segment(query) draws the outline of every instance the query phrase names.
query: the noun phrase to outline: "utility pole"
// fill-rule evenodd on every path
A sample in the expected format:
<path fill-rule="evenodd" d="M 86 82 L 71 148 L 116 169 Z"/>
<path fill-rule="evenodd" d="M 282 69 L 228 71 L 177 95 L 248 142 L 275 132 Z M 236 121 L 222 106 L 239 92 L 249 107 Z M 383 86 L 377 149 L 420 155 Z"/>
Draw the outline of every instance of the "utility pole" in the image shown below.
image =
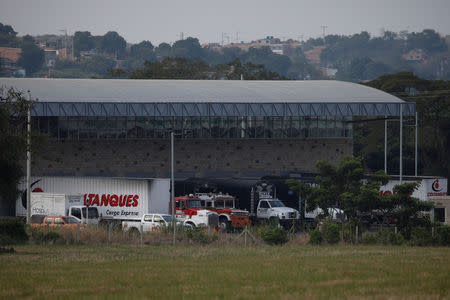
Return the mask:
<path fill-rule="evenodd" d="M 184 40 L 184 32 L 180 32 L 180 40 Z"/>
<path fill-rule="evenodd" d="M 400 163 L 399 170 L 399 178 L 400 184 L 402 184 L 403 174 L 403 155 L 402 151 L 403 145 L 403 106 L 402 104 L 398 105 L 400 106 L 400 158 L 399 165 Z"/>
<path fill-rule="evenodd" d="M 68 58 L 67 51 L 67 30 L 65 29 L 61 30 L 60 31 L 60 32 L 64 32 L 64 44 L 65 54 L 65 58 Z"/>
<path fill-rule="evenodd" d="M 173 244 L 175 247 L 176 241 L 176 230 L 175 211 L 174 196 L 175 192 L 174 187 L 174 133 L 175 132 L 171 131 L 171 195 L 172 213 L 173 233 Z"/>
<path fill-rule="evenodd" d="M 324 41 L 325 39 L 325 32 L 326 28 L 327 28 L 329 27 L 325 25 L 321 25 L 323 26 L 319 26 L 322 28 L 323 36 Z"/>
<path fill-rule="evenodd" d="M 31 162 L 31 106 L 31 95 L 29 91 L 28 90 L 28 95 L 27 116 L 27 144 L 26 149 L 27 153 L 26 172 L 26 186 L 27 208 L 27 224 L 31 223 L 30 217 L 31 219 L 31 197 L 30 184 Z"/>

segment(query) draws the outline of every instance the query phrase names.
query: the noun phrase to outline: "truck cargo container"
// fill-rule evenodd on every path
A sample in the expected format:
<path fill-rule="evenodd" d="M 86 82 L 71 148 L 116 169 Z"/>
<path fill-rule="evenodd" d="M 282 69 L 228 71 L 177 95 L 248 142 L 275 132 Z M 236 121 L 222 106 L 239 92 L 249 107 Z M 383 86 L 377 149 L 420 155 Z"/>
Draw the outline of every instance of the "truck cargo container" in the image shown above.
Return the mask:
<path fill-rule="evenodd" d="M 34 193 L 39 192 L 72 195 L 81 195 L 81 205 L 97 208 L 100 218 L 117 221 L 128 220 L 140 220 L 145 213 L 168 213 L 170 200 L 170 180 L 165 178 L 159 179 L 114 178 L 96 177 L 48 177 L 31 177 L 31 191 Z M 26 190 L 25 181 L 18 187 L 25 192 L 16 202 L 16 216 L 26 216 Z"/>
<path fill-rule="evenodd" d="M 84 224 L 99 224 L 99 215 L 97 207 L 88 207 L 83 204 L 82 195 L 73 195 L 57 194 L 38 192 L 32 192 L 30 202 L 31 207 L 30 212 L 31 217 L 38 215 L 43 216 L 70 216 L 76 218 L 80 222 Z"/>

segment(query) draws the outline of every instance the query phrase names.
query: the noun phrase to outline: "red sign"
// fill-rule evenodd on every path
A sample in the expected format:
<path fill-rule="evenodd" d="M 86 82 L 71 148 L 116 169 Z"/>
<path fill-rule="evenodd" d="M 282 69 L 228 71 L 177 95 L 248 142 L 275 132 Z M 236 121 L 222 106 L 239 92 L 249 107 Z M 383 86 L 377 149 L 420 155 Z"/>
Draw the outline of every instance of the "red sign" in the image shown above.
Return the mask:
<path fill-rule="evenodd" d="M 139 195 L 127 195 L 105 194 L 90 194 L 84 194 L 84 205 L 89 206 L 96 205 L 96 206 L 127 207 L 134 207 L 138 206 Z"/>

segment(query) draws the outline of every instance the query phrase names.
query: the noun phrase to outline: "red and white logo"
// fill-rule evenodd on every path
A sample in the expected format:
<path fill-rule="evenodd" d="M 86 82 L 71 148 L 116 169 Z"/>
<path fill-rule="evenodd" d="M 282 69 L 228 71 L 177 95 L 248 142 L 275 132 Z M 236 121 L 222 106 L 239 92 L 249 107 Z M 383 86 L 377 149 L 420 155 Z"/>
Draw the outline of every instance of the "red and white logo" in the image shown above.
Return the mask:
<path fill-rule="evenodd" d="M 440 187 L 439 180 L 440 179 L 436 179 L 432 184 L 432 190 L 436 192 L 438 192 L 442 190 L 443 188 L 444 187 Z"/>

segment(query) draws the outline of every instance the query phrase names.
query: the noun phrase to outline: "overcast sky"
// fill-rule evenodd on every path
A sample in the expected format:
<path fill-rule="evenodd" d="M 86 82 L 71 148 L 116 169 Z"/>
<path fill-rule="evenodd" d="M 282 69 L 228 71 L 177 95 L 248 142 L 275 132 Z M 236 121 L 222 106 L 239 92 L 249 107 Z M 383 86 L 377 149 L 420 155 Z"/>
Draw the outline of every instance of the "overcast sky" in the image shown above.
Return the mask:
<path fill-rule="evenodd" d="M 182 31 L 185 38 L 191 36 L 199 38 L 200 42 L 220 42 L 224 32 L 232 43 L 238 40 L 248 41 L 271 35 L 282 38 L 306 39 L 323 35 L 321 26 L 326 26 L 325 34 L 352 34 L 365 30 L 376 36 L 384 29 L 398 32 L 402 30 L 421 31 L 426 28 L 432 28 L 444 35 L 450 34 L 450 0 L 266 0 L 108 0 L 0 0 L 0 23 L 12 25 L 19 35 L 60 34 L 62 29 L 66 29 L 69 35 L 77 31 L 89 31 L 94 35 L 102 35 L 109 31 L 116 31 L 128 41 L 133 43 L 148 40 L 157 45 L 161 42 L 173 42 L 179 39 Z"/>

